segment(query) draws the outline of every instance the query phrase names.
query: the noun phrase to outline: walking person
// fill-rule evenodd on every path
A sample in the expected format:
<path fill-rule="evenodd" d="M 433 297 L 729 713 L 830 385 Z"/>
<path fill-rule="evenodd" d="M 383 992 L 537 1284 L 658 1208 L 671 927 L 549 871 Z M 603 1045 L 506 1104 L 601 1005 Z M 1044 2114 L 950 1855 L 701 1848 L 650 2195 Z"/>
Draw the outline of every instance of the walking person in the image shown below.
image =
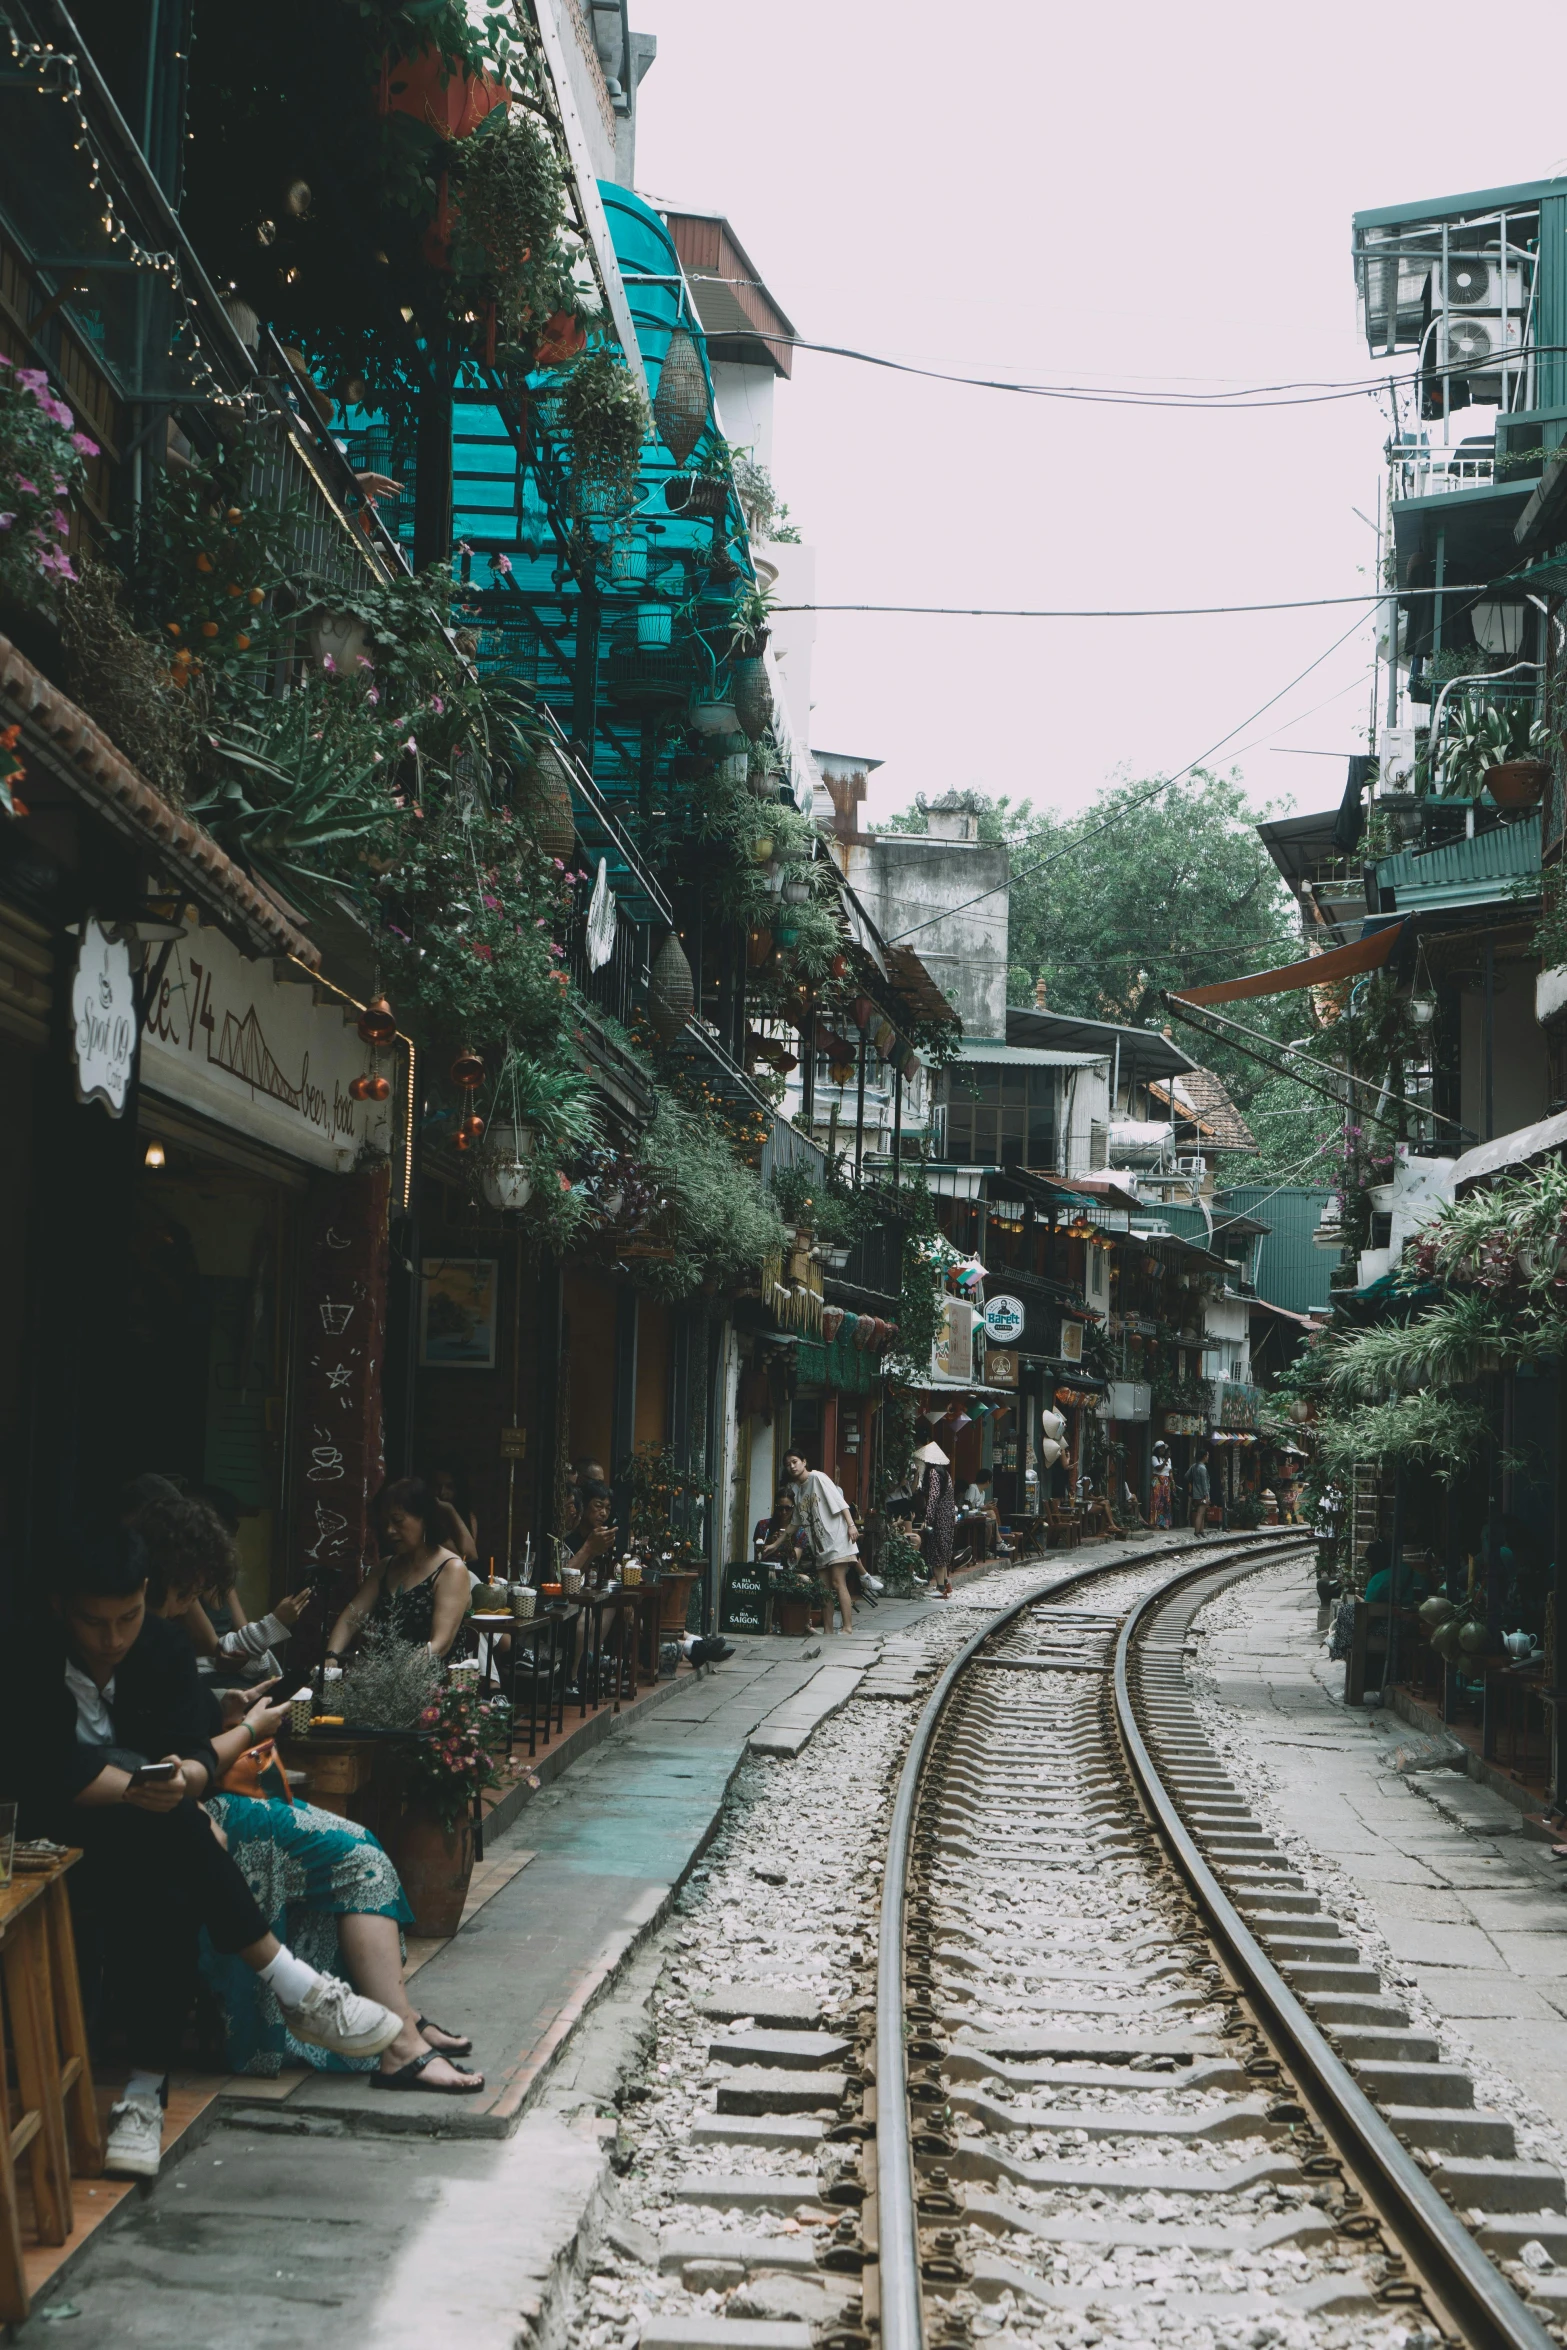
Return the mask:
<path fill-rule="evenodd" d="M 948 1456 L 933 1441 L 917 1451 L 914 1457 L 921 1467 L 916 1496 L 920 1517 L 922 1545 L 934 1595 L 950 1598 L 952 1565 L 956 1522 L 955 1497 Z"/>
<path fill-rule="evenodd" d="M 791 1485 L 796 1523 L 804 1536 L 808 1553 L 824 1586 L 824 1633 L 832 1634 L 835 1597 L 845 1634 L 853 1631 L 853 1605 L 849 1574 L 858 1568 L 858 1552 L 853 1512 L 839 1486 L 823 1470 L 811 1470 L 805 1455 L 793 1449 L 785 1455 L 785 1471 Z"/>
<path fill-rule="evenodd" d="M 1207 1446 L 1199 1446 L 1188 1475 L 1188 1499 L 1190 1510 L 1191 1527 L 1194 1537 L 1200 1539 L 1205 1530 L 1210 1503 L 1211 1484 Z"/>
<path fill-rule="evenodd" d="M 1149 1523 L 1159 1530 L 1170 1530 L 1173 1525 L 1174 1497 L 1174 1474 L 1169 1446 L 1165 1439 L 1161 1438 L 1154 1443 L 1151 1465 L 1152 1484 Z"/>

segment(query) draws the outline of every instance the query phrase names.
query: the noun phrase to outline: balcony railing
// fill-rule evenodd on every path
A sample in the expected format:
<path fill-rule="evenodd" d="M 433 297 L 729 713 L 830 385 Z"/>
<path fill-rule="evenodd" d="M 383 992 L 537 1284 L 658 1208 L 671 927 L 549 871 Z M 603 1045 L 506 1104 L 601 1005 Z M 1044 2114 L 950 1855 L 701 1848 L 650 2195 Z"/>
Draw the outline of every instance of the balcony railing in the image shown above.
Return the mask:
<path fill-rule="evenodd" d="M 1400 501 L 1489 487 L 1496 473 L 1493 441 L 1488 436 L 1482 441 L 1412 448 L 1394 447 L 1392 454 L 1392 498 Z"/>

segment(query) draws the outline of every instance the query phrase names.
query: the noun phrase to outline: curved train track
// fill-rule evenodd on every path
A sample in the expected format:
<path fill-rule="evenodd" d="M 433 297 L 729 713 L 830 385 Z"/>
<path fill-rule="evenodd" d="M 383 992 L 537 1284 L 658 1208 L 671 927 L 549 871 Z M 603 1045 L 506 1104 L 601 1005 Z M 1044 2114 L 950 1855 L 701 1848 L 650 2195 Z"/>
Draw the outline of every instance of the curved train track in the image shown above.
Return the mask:
<path fill-rule="evenodd" d="M 1263 1830 L 1206 1740 L 1185 1679 L 1183 1650 L 1196 1612 L 1228 1581 L 1304 1545 L 1285 1535 L 1205 1548 L 1150 1588 L 1147 1562 L 1081 1570 L 989 1616 L 944 1671 L 912 1734 L 893 1806 L 881 1903 L 874 2016 L 864 2015 L 862 2109 L 831 2134 L 865 2141 L 858 2185 L 840 2183 L 834 2201 L 866 2200 L 828 2263 L 861 2268 L 863 2324 L 889 2350 L 962 2345 L 973 2333 L 1097 2340 L 1087 2313 L 1132 2310 L 1139 2339 L 1339 2345 L 1445 2338 L 1492 2350 L 1549 2350 L 1567 2303 L 1549 2299 L 1551 2260 L 1567 2260 L 1567 2194 L 1556 2172 L 1516 2159 L 1510 2122 L 1475 2109 L 1472 2084 L 1411 2021 Z"/>

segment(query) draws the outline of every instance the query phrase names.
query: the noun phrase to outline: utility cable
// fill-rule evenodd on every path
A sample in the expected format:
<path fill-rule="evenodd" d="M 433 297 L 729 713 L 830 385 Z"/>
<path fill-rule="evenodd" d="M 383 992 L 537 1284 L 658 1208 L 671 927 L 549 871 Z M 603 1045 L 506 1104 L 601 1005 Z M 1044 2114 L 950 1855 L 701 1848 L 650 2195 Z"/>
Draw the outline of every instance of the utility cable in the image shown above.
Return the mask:
<path fill-rule="evenodd" d="M 988 618 L 1064 620 L 1116 620 L 1221 616 L 1384 604 L 1395 594 L 1400 602 L 1419 597 L 1492 595 L 1501 581 L 1423 587 L 1380 588 L 1352 595 L 1306 597 L 1203 606 L 1076 608 L 1040 607 L 963 607 L 920 604 L 857 602 L 772 602 L 770 613 L 842 614 L 847 613 Z"/>
<path fill-rule="evenodd" d="M 1352 636 L 1361 624 L 1359 618 L 1282 688 L 1188 764 L 1124 802 L 1098 824 L 1074 835 L 1073 839 L 1037 860 L 1010 871 L 1006 879 L 959 905 L 936 914 L 885 940 L 888 945 L 900 945 L 924 930 L 967 911 L 994 896 L 1009 891 L 1020 875 L 1041 872 L 1121 822 L 1127 816 L 1187 777 L 1286 696 Z"/>

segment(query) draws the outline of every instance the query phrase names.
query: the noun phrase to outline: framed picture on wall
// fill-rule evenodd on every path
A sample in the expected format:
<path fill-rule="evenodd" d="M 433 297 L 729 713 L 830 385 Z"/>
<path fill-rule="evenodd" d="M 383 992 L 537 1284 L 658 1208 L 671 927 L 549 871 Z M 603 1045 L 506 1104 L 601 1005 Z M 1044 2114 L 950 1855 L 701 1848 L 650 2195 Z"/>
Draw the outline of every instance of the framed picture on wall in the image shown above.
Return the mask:
<path fill-rule="evenodd" d="M 422 1367 L 494 1370 L 496 1363 L 499 1259 L 424 1258 L 420 1285 L 419 1362 Z"/>

